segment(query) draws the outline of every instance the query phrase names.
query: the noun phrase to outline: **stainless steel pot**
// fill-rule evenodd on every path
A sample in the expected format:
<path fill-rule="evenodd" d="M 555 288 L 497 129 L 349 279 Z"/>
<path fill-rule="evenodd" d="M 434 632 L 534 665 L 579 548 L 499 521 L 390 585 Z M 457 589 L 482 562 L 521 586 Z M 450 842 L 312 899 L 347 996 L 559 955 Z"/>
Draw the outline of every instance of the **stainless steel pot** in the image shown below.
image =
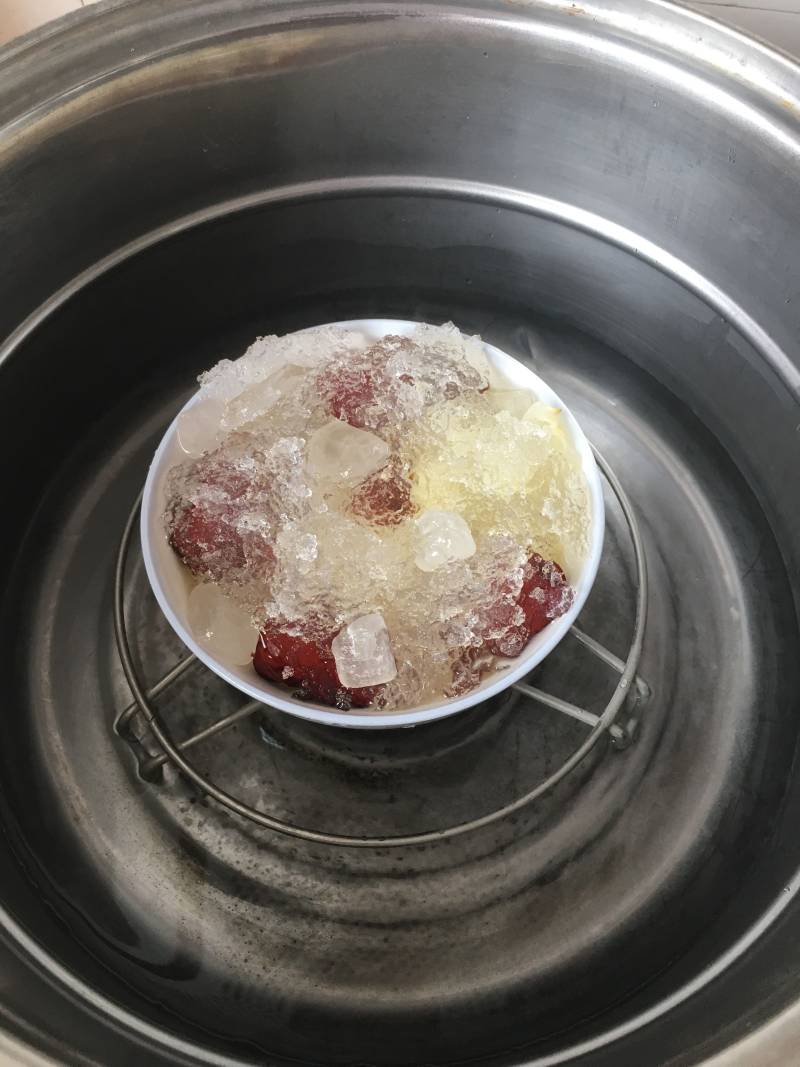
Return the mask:
<path fill-rule="evenodd" d="M 684 9 L 652 1 L 469 3 L 108 2 L 13 44 L 0 53 L 0 201 L 2 216 L 0 411 L 3 714 L 0 718 L 0 1019 L 8 1037 L 64 1063 L 586 1063 L 596 1067 L 700 1063 L 775 1016 L 789 1019 L 800 991 L 798 814 L 800 491 L 800 70 L 787 59 Z M 597 748 L 579 770 L 526 810 L 460 839 L 409 849 L 347 849 L 277 836 L 217 809 L 167 767 L 159 781 L 143 781 L 112 723 L 129 698 L 111 634 L 115 544 L 161 432 L 200 369 L 261 333 L 368 315 L 454 320 L 536 366 L 573 408 L 636 505 L 650 563 L 650 610 L 641 670 L 651 690 L 636 743 L 620 755 Z M 447 723 L 381 740 L 261 717 L 242 723 L 199 753 L 206 773 L 277 814 L 337 834 L 412 832 L 508 804 L 569 750 L 582 724 L 549 719 L 529 702 L 501 701 Z M 618 653 L 629 643 L 633 567 L 620 513 L 610 505 L 607 555 L 581 625 Z M 133 651 L 148 678 L 159 677 L 179 654 L 134 562 L 126 591 Z M 232 697 L 208 676 L 191 670 L 169 695 L 169 726 L 180 736 Z M 541 686 L 601 707 L 597 671 L 575 647 L 548 658 Z M 754 1062 L 770 1062 L 766 1037 Z"/>

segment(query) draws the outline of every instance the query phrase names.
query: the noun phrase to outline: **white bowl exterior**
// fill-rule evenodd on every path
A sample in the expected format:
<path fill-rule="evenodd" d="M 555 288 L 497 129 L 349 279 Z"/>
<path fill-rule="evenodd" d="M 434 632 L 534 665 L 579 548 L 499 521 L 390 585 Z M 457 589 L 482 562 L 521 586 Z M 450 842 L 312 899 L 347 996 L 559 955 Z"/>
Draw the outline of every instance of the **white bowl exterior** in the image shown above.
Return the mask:
<path fill-rule="evenodd" d="M 530 672 L 554 649 L 570 628 L 583 607 L 595 579 L 603 547 L 604 527 L 604 503 L 600 474 L 591 449 L 575 418 L 557 395 L 533 371 L 495 347 L 484 343 L 486 357 L 512 384 L 533 392 L 538 399 L 561 410 L 567 432 L 580 457 L 591 509 L 589 544 L 578 580 L 572 579 L 575 595 L 571 609 L 533 637 L 521 655 L 508 662 L 508 667 L 489 674 L 478 687 L 464 695 L 405 711 L 345 712 L 290 696 L 286 689 L 259 676 L 250 666 L 236 666 L 216 659 L 195 639 L 186 621 L 188 596 L 192 586 L 192 577 L 168 544 L 163 519 L 166 502 L 165 483 L 169 469 L 186 458 L 177 441 L 177 418 L 171 423 L 152 460 L 143 492 L 140 532 L 145 569 L 157 601 L 173 629 L 192 653 L 224 680 L 253 699 L 302 718 L 326 724 L 354 728 L 381 728 L 411 726 L 449 716 L 495 695 Z M 371 340 L 388 334 L 413 335 L 418 323 L 402 320 L 366 319 L 333 324 L 362 332 Z M 184 406 L 184 410 L 196 402 L 197 394 Z"/>

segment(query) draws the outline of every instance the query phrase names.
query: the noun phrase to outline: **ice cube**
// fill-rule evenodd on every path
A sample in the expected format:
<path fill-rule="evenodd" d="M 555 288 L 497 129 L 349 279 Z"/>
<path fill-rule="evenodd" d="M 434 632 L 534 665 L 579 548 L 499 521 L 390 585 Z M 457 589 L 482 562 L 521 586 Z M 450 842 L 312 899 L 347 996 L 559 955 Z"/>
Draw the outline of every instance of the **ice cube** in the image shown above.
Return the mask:
<path fill-rule="evenodd" d="M 264 418 L 278 402 L 284 402 L 297 393 L 305 378 L 305 372 L 299 368 L 287 364 L 267 377 L 248 386 L 226 402 L 221 423 L 224 431 L 231 431 L 243 428 L 251 430 L 255 421 Z"/>
<path fill-rule="evenodd" d="M 389 445 L 374 433 L 351 426 L 337 419 L 333 419 L 315 431 L 308 441 L 307 471 L 318 479 L 335 481 L 341 484 L 355 485 L 384 465 L 389 457 Z"/>
<path fill-rule="evenodd" d="M 331 644 L 339 679 L 344 687 L 357 688 L 383 684 L 392 680 L 398 675 L 387 627 L 381 613 L 372 613 L 354 619 L 338 633 Z"/>
<path fill-rule="evenodd" d="M 261 382 L 247 388 L 227 404 L 224 411 L 224 426 L 226 430 L 233 430 L 245 426 L 269 410 L 280 398 L 280 392 L 274 388 L 270 379 Z"/>
<path fill-rule="evenodd" d="M 431 572 L 446 564 L 471 557 L 476 552 L 476 546 L 468 524 L 458 513 L 437 509 L 429 509 L 416 519 L 414 525 L 414 561 L 419 569 L 426 572 Z"/>
<path fill-rule="evenodd" d="M 214 584 L 200 583 L 189 594 L 187 616 L 192 633 L 199 643 L 216 658 L 228 665 L 241 666 L 250 664 L 258 635 L 246 611 L 225 595 Z"/>
<path fill-rule="evenodd" d="M 491 388 L 486 395 L 487 403 L 497 411 L 506 411 L 518 418 L 523 418 L 535 402 L 535 398 L 532 393 L 525 389 Z"/>
<path fill-rule="evenodd" d="M 494 369 L 486 354 L 482 340 L 479 335 L 461 335 L 461 340 L 465 360 L 488 382 L 492 381 L 495 374 Z"/>
<path fill-rule="evenodd" d="M 201 397 L 201 398 L 178 416 L 176 427 L 179 446 L 190 457 L 197 458 L 216 447 L 222 436 L 222 418 L 225 402 L 214 396 Z"/>

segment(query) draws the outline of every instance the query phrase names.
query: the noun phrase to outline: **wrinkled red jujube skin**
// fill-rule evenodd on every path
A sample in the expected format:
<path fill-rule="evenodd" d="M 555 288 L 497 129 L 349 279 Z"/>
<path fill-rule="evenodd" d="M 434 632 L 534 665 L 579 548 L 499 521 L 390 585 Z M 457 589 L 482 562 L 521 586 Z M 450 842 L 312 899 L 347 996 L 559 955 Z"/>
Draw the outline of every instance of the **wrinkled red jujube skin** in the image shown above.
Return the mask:
<path fill-rule="evenodd" d="M 484 646 L 485 650 L 493 655 L 511 657 L 520 654 L 532 636 L 539 632 L 551 621 L 568 611 L 574 598 L 574 593 L 558 563 L 546 559 L 534 552 L 525 563 L 522 586 L 515 598 L 510 599 L 511 587 L 509 582 L 500 587 L 497 603 L 487 612 L 485 628 L 488 633 L 503 629 L 507 632 L 501 637 L 487 637 Z M 523 618 L 518 620 L 518 607 L 522 610 Z"/>
<path fill-rule="evenodd" d="M 336 630 L 320 636 L 310 633 L 306 635 L 293 633 L 274 624 L 269 623 L 262 628 L 253 657 L 254 668 L 262 676 L 274 682 L 280 682 L 297 687 L 306 698 L 341 708 L 365 707 L 372 703 L 379 687 L 345 688 L 339 679 L 331 646 Z"/>
<path fill-rule="evenodd" d="M 178 510 L 173 521 L 168 542 L 193 574 L 219 581 L 232 572 L 245 566 L 244 547 L 240 536 L 232 524 L 233 516 L 230 509 L 216 508 L 198 504 L 187 504 Z"/>
<path fill-rule="evenodd" d="M 375 525 L 382 526 L 397 525 L 414 514 L 416 509 L 411 500 L 411 484 L 400 472 L 395 465 L 390 463 L 369 477 L 356 488 L 351 503 L 351 510 L 359 517 Z"/>
<path fill-rule="evenodd" d="M 332 416 L 358 428 L 363 428 L 368 425 L 369 410 L 381 392 L 383 380 L 383 368 L 343 367 L 333 372 L 321 385 L 327 397 L 327 409 Z"/>
<path fill-rule="evenodd" d="M 272 572 L 276 560 L 271 547 L 255 535 L 248 537 L 246 543 L 236 526 L 243 504 L 238 502 L 253 485 L 246 473 L 229 463 L 210 457 L 203 457 L 196 462 L 199 483 L 219 492 L 217 498 L 178 501 L 174 507 L 169 530 L 169 544 L 194 575 L 221 582 L 246 566 L 262 565 L 267 576 Z"/>
<path fill-rule="evenodd" d="M 568 611 L 574 599 L 574 592 L 558 564 L 533 553 L 525 563 L 521 588 L 514 597 L 511 578 L 497 586 L 495 601 L 488 609 L 484 609 L 482 621 L 477 627 L 478 635 L 482 629 L 486 635 L 479 645 L 462 650 L 452 663 L 452 681 L 446 693 L 451 697 L 461 696 L 475 688 L 480 682 L 491 656 L 509 658 L 519 655 L 533 636 L 554 619 Z M 499 631 L 503 631 L 501 636 L 493 636 Z"/>

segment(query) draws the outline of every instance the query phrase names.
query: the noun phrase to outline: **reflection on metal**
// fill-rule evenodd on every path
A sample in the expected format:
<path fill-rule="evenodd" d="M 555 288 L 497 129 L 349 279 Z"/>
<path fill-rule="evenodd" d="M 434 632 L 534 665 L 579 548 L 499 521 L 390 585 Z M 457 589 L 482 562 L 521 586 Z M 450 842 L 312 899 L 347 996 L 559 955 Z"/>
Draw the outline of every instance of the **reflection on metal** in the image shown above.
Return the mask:
<path fill-rule="evenodd" d="M 557 769 L 518 799 L 475 819 L 438 829 L 405 835 L 371 837 L 331 834 L 292 824 L 243 803 L 208 780 L 183 756 L 186 751 L 263 708 L 259 701 L 252 701 L 179 742 L 174 741 L 152 701 L 177 681 L 197 660 L 192 654 L 182 659 L 150 689 L 146 689 L 135 668 L 127 636 L 124 609 L 124 590 L 126 563 L 141 502 L 140 494 L 128 518 L 118 552 L 115 577 L 114 604 L 115 636 L 122 666 L 134 699 L 118 716 L 114 728 L 137 752 L 141 777 L 150 780 L 158 777 L 161 767 L 168 762 L 229 811 L 279 833 L 322 844 L 355 847 L 414 846 L 456 837 L 489 825 L 521 809 L 559 784 L 586 756 L 606 732 L 614 749 L 624 749 L 634 740 L 640 707 L 649 697 L 649 687 L 637 674 L 641 654 L 646 620 L 648 585 L 644 547 L 635 513 L 616 475 L 599 453 L 595 452 L 597 461 L 626 518 L 635 560 L 637 589 L 634 631 L 627 656 L 624 662 L 577 627 L 570 634 L 620 678 L 600 716 L 521 681 L 512 687 L 537 703 L 586 724 L 591 730 L 586 738 Z M 132 719 L 138 709 L 159 751 L 142 755 L 139 740 L 132 730 Z M 623 708 L 628 712 L 624 724 L 616 721 Z"/>

